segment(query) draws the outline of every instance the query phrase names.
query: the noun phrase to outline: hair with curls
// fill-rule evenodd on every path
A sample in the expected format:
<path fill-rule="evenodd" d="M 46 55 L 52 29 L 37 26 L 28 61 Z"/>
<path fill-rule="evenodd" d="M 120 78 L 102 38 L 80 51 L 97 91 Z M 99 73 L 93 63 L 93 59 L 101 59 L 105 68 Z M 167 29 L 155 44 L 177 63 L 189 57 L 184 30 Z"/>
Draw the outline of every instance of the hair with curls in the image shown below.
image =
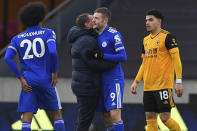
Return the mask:
<path fill-rule="evenodd" d="M 19 13 L 19 19 L 20 21 L 25 27 L 29 27 L 39 25 L 39 24 L 44 18 L 46 14 L 46 9 L 45 5 L 41 2 L 31 2 L 29 3 L 22 8 Z"/>

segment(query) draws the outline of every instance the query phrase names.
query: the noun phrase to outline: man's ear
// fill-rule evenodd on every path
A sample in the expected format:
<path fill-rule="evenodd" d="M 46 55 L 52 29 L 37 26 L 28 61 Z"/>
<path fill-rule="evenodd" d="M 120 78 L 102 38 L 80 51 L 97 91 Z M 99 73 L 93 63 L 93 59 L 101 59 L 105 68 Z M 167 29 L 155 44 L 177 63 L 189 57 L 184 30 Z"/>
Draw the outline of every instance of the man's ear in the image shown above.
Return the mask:
<path fill-rule="evenodd" d="M 108 23 L 109 21 L 108 17 L 107 19 L 106 17 L 104 20 L 105 23 Z"/>
<path fill-rule="evenodd" d="M 159 22 L 162 26 L 162 21 L 163 23 L 162 19 L 159 19 Z"/>
<path fill-rule="evenodd" d="M 85 22 L 84 26 L 85 24 L 85 28 L 88 28 L 88 22 Z"/>

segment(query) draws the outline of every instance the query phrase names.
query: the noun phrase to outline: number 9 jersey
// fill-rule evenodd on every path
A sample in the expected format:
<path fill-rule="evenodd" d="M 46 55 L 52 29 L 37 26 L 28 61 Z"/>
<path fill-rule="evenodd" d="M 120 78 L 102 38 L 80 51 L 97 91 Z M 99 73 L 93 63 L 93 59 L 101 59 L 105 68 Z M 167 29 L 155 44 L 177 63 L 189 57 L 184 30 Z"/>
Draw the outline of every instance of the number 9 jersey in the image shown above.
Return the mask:
<path fill-rule="evenodd" d="M 8 48 L 12 48 L 19 56 L 20 63 L 22 67 L 23 73 L 24 78 L 28 81 L 32 81 L 37 85 L 38 85 L 46 83 L 51 82 L 52 64 L 51 66 L 50 56 L 47 43 L 48 44 L 55 44 L 56 36 L 54 32 L 52 30 L 40 27 L 41 26 L 34 26 L 29 28 L 23 32 L 15 36 L 12 40 Z M 54 63 L 54 65 L 56 64 L 58 63 Z M 53 40 L 53 43 L 49 43 L 52 42 Z"/>

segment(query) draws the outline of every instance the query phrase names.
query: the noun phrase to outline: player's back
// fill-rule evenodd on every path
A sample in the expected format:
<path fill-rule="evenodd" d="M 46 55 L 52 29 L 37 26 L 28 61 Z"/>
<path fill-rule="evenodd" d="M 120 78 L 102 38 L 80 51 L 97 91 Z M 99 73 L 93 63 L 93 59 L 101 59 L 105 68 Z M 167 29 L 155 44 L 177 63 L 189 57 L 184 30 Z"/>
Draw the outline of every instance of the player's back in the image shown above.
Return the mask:
<path fill-rule="evenodd" d="M 123 49 L 124 47 L 123 48 L 122 38 L 119 32 L 114 29 L 113 29 L 110 27 L 106 27 L 106 28 L 101 35 L 98 36 L 98 41 L 100 49 L 103 53 L 112 54 L 117 54 L 119 50 Z M 124 74 L 121 66 L 121 62 L 120 61 L 118 65 L 117 63 L 117 66 L 113 68 L 102 73 L 102 77 L 103 81 L 107 81 L 113 79 L 117 79 L 124 78 Z"/>
<path fill-rule="evenodd" d="M 10 46 L 14 47 L 17 51 L 19 55 L 19 57 L 23 72 L 23 75 L 27 81 L 30 81 L 34 83 L 39 84 L 49 82 L 51 81 L 51 69 L 49 53 L 47 45 L 47 41 L 54 40 L 55 42 L 55 35 L 52 30 L 48 29 L 42 28 L 39 26 L 34 26 L 29 28 L 23 32 L 19 34 L 13 38 L 11 43 Z M 53 34 L 53 37 L 51 37 L 51 34 Z"/>

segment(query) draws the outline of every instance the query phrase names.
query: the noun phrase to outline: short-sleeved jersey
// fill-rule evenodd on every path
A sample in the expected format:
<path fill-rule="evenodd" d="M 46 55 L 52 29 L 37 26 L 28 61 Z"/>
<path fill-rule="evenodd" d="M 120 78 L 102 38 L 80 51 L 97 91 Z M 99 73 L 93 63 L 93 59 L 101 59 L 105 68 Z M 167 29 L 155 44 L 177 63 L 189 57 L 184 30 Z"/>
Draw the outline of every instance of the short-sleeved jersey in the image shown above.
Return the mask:
<path fill-rule="evenodd" d="M 100 50 L 104 53 L 111 54 L 118 54 L 119 51 L 125 51 L 125 49 L 123 43 L 122 37 L 118 31 L 107 26 L 103 32 L 102 34 L 98 35 L 98 37 L 97 37 Z M 116 79 L 124 79 L 124 74 L 121 65 L 121 63 L 120 62 L 117 66 L 102 73 L 102 82 L 108 82 L 109 80 Z"/>
<path fill-rule="evenodd" d="M 52 74 L 50 59 L 48 47 L 47 45 L 49 41 L 55 41 L 56 37 L 54 31 L 50 29 L 43 28 L 39 26 L 34 26 L 29 28 L 23 32 L 17 35 L 12 39 L 10 44 L 8 48 L 11 48 L 18 53 L 21 66 L 22 66 L 23 74 L 24 78 L 35 83 L 41 83 L 50 82 L 51 80 L 51 72 Z"/>
<path fill-rule="evenodd" d="M 174 71 L 175 73 L 174 64 L 170 53 L 174 53 L 178 51 L 178 45 L 176 41 L 176 38 L 170 33 L 168 31 L 162 30 L 161 32 L 153 36 L 151 34 L 145 37 L 143 41 L 142 52 L 143 63 L 144 69 L 143 75 L 144 85 L 144 91 L 148 91 L 159 90 L 164 89 L 173 88 L 174 78 Z"/>

